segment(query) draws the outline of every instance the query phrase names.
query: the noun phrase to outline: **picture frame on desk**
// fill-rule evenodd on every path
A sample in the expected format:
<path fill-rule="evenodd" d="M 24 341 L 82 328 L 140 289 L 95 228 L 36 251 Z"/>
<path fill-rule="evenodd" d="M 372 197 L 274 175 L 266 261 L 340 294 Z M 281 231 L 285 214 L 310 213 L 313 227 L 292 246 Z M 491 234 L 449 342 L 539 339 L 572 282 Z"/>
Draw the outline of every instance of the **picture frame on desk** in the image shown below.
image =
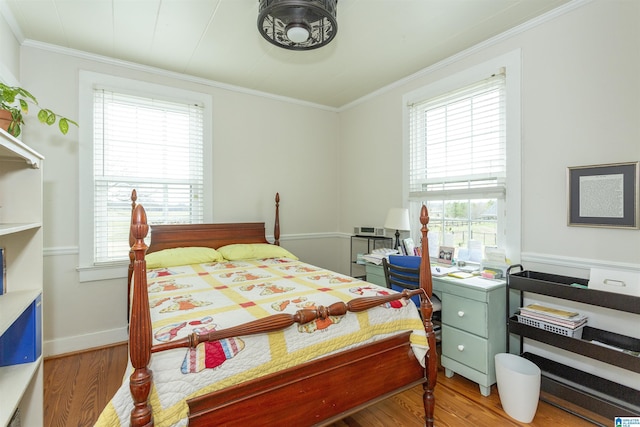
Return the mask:
<path fill-rule="evenodd" d="M 568 215 L 567 222 L 568 226 L 581 226 L 636 229 L 640 228 L 638 211 L 640 179 L 639 166 L 640 162 L 630 162 L 573 167 L 567 168 L 567 181 Z"/>
<path fill-rule="evenodd" d="M 438 262 L 444 264 L 451 264 L 454 258 L 455 251 L 455 247 L 440 246 L 438 254 Z"/>

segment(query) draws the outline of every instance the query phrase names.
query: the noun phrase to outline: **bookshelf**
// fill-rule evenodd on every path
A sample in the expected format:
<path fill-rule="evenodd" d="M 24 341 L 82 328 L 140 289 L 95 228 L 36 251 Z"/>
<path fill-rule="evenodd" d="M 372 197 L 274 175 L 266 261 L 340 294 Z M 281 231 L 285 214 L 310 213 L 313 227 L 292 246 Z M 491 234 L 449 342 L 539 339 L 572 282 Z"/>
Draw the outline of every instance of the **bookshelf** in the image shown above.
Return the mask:
<path fill-rule="evenodd" d="M 0 403 L 0 426 L 8 426 L 17 410 L 22 426 L 35 426 L 43 424 L 42 322 L 43 260 L 43 233 L 42 229 L 43 193 L 43 182 L 42 169 L 44 157 L 40 154 L 4 131 L 0 129 L 0 245 L 5 251 L 6 275 L 6 288 L 0 297 L 0 365 Z"/>

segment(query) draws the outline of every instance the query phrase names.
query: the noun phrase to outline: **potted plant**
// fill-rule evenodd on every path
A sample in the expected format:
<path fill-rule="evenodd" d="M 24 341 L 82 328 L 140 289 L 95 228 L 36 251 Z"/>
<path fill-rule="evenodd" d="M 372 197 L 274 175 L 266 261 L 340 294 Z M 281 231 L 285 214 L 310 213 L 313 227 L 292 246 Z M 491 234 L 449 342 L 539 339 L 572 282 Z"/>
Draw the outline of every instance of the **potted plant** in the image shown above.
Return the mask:
<path fill-rule="evenodd" d="M 75 121 L 62 116 L 57 115 L 51 110 L 40 107 L 36 98 L 30 92 L 23 88 L 10 86 L 0 83 L 0 126 L 12 135 L 16 137 L 20 135 L 21 131 L 21 127 L 24 123 L 23 114 L 27 114 L 29 110 L 29 103 L 32 103 L 40 109 L 37 116 L 40 122 L 48 125 L 52 125 L 58 122 L 58 127 L 62 134 L 67 134 L 69 128 L 69 124 L 78 125 Z"/>

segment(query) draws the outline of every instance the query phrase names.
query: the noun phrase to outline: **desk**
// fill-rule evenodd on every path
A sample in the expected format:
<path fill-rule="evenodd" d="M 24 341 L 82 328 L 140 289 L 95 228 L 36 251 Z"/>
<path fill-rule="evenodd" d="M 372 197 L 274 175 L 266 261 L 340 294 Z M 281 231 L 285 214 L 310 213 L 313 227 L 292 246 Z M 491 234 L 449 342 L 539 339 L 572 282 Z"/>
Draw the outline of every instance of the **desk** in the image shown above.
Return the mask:
<path fill-rule="evenodd" d="M 457 279 L 446 276 L 442 277 L 433 277 L 433 292 L 442 300 L 442 313 L 441 364 L 445 369 L 445 375 L 450 378 L 457 373 L 479 384 L 481 395 L 490 396 L 491 385 L 496 384 L 494 355 L 506 351 L 506 282 L 502 280 L 487 280 L 476 277 L 469 279 Z M 382 265 L 366 264 L 366 281 L 382 286 L 386 286 Z"/>

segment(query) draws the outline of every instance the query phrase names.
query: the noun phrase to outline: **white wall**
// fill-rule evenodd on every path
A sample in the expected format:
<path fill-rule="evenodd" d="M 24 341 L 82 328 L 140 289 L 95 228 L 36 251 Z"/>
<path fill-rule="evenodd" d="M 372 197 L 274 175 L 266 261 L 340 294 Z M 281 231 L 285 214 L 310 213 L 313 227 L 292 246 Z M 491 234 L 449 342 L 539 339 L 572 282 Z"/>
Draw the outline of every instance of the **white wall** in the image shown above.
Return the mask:
<path fill-rule="evenodd" d="M 526 269 L 584 278 L 589 277 L 589 267 L 609 265 L 634 271 L 640 270 L 640 230 L 576 227 L 567 226 L 567 202 L 565 180 L 567 167 L 640 160 L 640 2 L 623 0 L 595 0 L 574 8 L 565 8 L 564 13 L 535 25 L 529 23 L 520 29 L 472 49 L 394 85 L 340 112 L 340 155 L 341 161 L 340 230 L 347 232 L 357 224 L 382 224 L 389 207 L 403 206 L 402 97 L 409 92 L 517 49 L 522 54 L 522 188 L 509 188 L 508 191 L 520 191 L 522 198 L 522 262 Z M 577 309 L 589 315 L 592 326 L 640 338 L 637 315 L 620 314 L 610 310 L 577 305 Z M 574 355 L 541 346 L 544 354 L 562 362 L 590 366 L 602 375 L 636 388 L 640 382 L 640 376 Z"/>
<path fill-rule="evenodd" d="M 19 73 L 20 46 L 16 38 L 10 28 L 3 15 L 0 13 L 0 51 L 2 54 L 0 61 L 0 80 L 7 84 L 16 84 Z M 0 8 L 4 6 L 0 3 Z"/>
<path fill-rule="evenodd" d="M 522 189 L 508 189 L 522 192 L 523 230 L 523 252 L 620 262 L 638 266 L 640 262 L 640 230 L 630 230 L 571 227 L 566 226 L 566 204 L 565 176 L 567 167 L 574 166 L 640 160 L 640 26 L 640 3 L 631 1 L 601 1 L 592 2 L 507 38 L 503 38 L 448 61 L 341 112 L 340 117 L 340 151 L 342 178 L 340 228 L 343 232 L 360 223 L 382 224 L 388 208 L 403 205 L 402 148 L 402 96 L 411 91 L 519 48 L 522 54 Z"/>
<path fill-rule="evenodd" d="M 266 221 L 269 236 L 273 230 L 275 193 L 280 192 L 281 243 L 309 262 L 335 269 L 339 263 L 333 237 L 338 227 L 337 198 L 338 179 L 337 158 L 338 118 L 336 111 L 240 91 L 227 90 L 197 81 L 187 81 L 171 75 L 115 65 L 91 57 L 55 52 L 34 46 L 22 46 L 20 82 L 38 97 L 40 104 L 72 118 L 78 118 L 78 70 L 88 70 L 209 93 L 213 96 L 213 142 L 214 188 L 214 222 Z M 78 258 L 78 187 L 89 182 L 79 182 L 78 161 L 79 131 L 74 127 L 67 136 L 62 136 L 54 129 L 41 126 L 31 116 L 24 131 L 24 140 L 45 155 L 44 180 L 45 193 L 44 210 L 45 277 L 44 320 L 45 354 L 57 354 L 126 339 L 126 279 L 79 283 L 77 270 Z M 139 202 L 144 204 L 144 194 L 139 194 Z"/>

